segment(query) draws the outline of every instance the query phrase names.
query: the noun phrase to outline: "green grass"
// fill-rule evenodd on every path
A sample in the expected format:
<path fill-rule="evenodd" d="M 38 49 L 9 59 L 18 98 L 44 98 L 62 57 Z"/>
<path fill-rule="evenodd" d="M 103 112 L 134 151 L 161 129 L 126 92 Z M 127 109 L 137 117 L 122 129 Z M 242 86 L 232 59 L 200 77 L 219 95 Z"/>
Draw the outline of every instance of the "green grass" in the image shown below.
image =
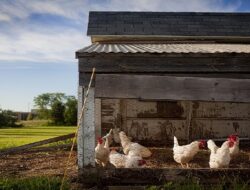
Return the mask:
<path fill-rule="evenodd" d="M 61 178 L 57 177 L 47 177 L 43 176 L 41 177 L 34 177 L 22 179 L 8 178 L 4 179 L 0 179 L 0 190 L 59 190 L 60 188 L 61 182 Z M 63 190 L 69 190 L 70 188 L 70 186 L 68 182 L 67 181 L 64 183 Z"/>
<path fill-rule="evenodd" d="M 54 137 L 64 135 L 75 132 L 75 127 L 71 126 L 46 126 L 46 121 L 26 121 L 28 122 L 23 122 L 21 123 L 25 126 L 21 128 L 10 128 L 0 129 L 0 149 L 2 149 L 19 146 L 22 145 L 38 141 L 43 140 Z"/>

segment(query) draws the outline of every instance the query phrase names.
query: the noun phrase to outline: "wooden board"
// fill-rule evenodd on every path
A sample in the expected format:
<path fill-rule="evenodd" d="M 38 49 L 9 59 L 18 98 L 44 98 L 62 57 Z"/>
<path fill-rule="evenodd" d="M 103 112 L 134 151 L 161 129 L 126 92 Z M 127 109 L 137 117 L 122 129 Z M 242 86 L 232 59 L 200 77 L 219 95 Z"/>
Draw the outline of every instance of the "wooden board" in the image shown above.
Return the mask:
<path fill-rule="evenodd" d="M 223 56 L 219 57 L 215 57 L 215 55 L 202 55 L 192 56 L 189 54 L 180 54 L 175 56 L 153 55 L 147 55 L 145 54 L 141 55 L 137 54 L 131 55 L 121 55 L 117 54 L 109 55 L 100 55 L 96 54 L 98 55 L 81 58 L 79 58 L 79 72 L 91 72 L 93 67 L 97 68 L 96 69 L 96 73 L 158 73 L 173 73 L 177 72 L 192 73 L 196 72 L 197 73 L 207 72 L 214 73 L 221 73 L 230 72 L 235 73 L 239 72 L 244 73 L 250 73 L 250 65 L 249 61 L 250 57 L 249 55 L 244 56 L 244 55 L 227 54 Z"/>
<path fill-rule="evenodd" d="M 127 134 L 135 140 L 142 141 L 148 141 L 144 143 L 153 145 L 153 144 L 157 145 L 157 143 L 164 143 L 172 141 L 174 135 L 179 137 L 178 138 L 181 140 L 186 140 L 186 136 L 187 130 L 185 123 L 186 122 L 185 120 L 163 119 L 150 119 L 141 118 L 143 119 L 138 119 L 134 118 L 136 119 L 127 119 Z"/>
<path fill-rule="evenodd" d="M 186 117 L 186 112 L 184 108 L 185 106 L 185 102 L 181 101 L 140 101 L 133 99 L 129 99 L 131 100 L 126 100 L 127 114 L 126 114 L 128 118 L 177 118 L 182 119 Z"/>
<path fill-rule="evenodd" d="M 193 102 L 193 117 L 198 118 L 203 118 L 224 119 L 235 120 L 233 119 L 240 120 L 249 119 L 250 121 L 250 103 L 238 103 L 218 102 L 201 102 L 195 101 L 197 102 Z"/>
<path fill-rule="evenodd" d="M 31 148 L 47 144 L 60 141 L 70 139 L 74 137 L 75 135 L 75 133 L 71 133 L 71 134 L 60 136 L 44 140 L 32 143 L 26 144 L 21 146 L 5 149 L 0 151 L 0 156 L 3 155 L 15 153 L 21 152 L 25 150 L 31 149 Z"/>
<path fill-rule="evenodd" d="M 212 184 L 220 183 L 226 179 L 234 179 L 237 177 L 242 180 L 248 181 L 250 177 L 250 169 L 248 168 L 244 169 L 240 168 L 220 169 L 210 169 L 206 168 L 202 169 L 172 169 L 174 168 L 166 169 L 151 169 L 147 168 L 139 169 L 107 169 L 88 168 L 84 169 L 79 169 L 79 180 L 87 184 L 96 184 L 101 187 L 109 185 L 127 185 L 131 184 L 136 185 L 140 184 L 151 185 L 156 185 L 165 184 L 170 181 L 186 182 L 188 178 L 194 180 L 196 179 L 199 183 L 211 185 Z"/>
<path fill-rule="evenodd" d="M 159 146 L 169 141 L 172 142 L 173 135 L 176 135 L 179 139 L 183 141 L 199 139 L 217 138 L 221 138 L 225 139 L 229 134 L 238 133 L 243 138 L 250 138 L 250 103 L 213 102 L 189 101 L 142 101 L 134 99 L 102 99 L 102 131 L 103 135 L 107 133 L 109 129 L 117 127 L 123 130 L 136 141 L 141 142 L 150 146 Z M 190 104 L 193 107 L 186 106 Z M 190 125 L 190 130 L 187 129 Z"/>
<path fill-rule="evenodd" d="M 237 133 L 240 137 L 244 138 L 249 138 L 250 136 L 250 119 L 246 120 L 242 120 L 232 119 L 228 118 L 228 120 L 213 119 L 206 118 L 208 119 L 199 119 L 193 118 L 191 122 L 191 138 L 192 140 L 199 139 L 207 139 L 212 138 L 210 139 L 219 138 L 225 138 L 229 136 L 230 134 L 234 134 Z"/>
<path fill-rule="evenodd" d="M 100 74 L 96 76 L 96 97 L 101 98 L 127 98 L 134 99 L 157 100 L 190 100 L 213 101 L 243 102 L 250 102 L 250 79 L 235 79 L 213 78 L 187 77 L 154 76 L 144 75 L 129 75 L 107 74 Z"/>

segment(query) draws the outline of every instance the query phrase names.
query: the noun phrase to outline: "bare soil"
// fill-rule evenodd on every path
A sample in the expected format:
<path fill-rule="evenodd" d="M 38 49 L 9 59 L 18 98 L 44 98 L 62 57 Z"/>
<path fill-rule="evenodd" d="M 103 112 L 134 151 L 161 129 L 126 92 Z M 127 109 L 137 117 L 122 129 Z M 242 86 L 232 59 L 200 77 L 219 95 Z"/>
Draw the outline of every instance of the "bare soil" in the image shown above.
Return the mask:
<path fill-rule="evenodd" d="M 173 152 L 171 148 L 151 148 L 152 153 L 153 153 L 151 158 L 147 159 L 147 168 L 182 168 L 179 164 L 174 161 L 173 156 Z M 249 150 L 245 149 L 246 150 L 241 150 L 240 154 L 236 157 L 232 159 L 230 164 L 230 168 L 250 168 L 250 148 Z M 190 167 L 193 168 L 209 168 L 209 162 L 210 152 L 207 150 L 201 150 L 194 158 L 190 163 Z"/>
<path fill-rule="evenodd" d="M 53 150 L 44 148 L 36 151 L 32 151 L 16 154 L 1 156 L 0 159 L 0 178 L 5 177 L 20 177 L 47 176 L 62 176 L 63 174 L 67 159 L 69 154 L 69 150 Z M 173 160 L 173 155 L 172 148 L 150 148 L 153 153 L 152 157 L 146 159 L 147 163 L 146 168 L 180 168 L 182 167 Z M 241 150 L 240 155 L 233 159 L 230 164 L 230 168 L 250 168 L 250 148 Z M 208 168 L 209 156 L 209 150 L 202 150 L 193 159 L 190 164 L 191 168 Z M 77 183 L 77 168 L 76 151 L 74 151 L 71 159 L 69 164 L 67 177 L 72 183 L 72 185 L 80 186 Z"/>
<path fill-rule="evenodd" d="M 43 151 L 39 150 L 40 151 L 34 151 L 8 155 L 2 156 L 0 158 L 0 177 L 29 177 L 46 175 L 47 176 L 62 176 L 63 174 L 67 159 L 69 154 L 69 150 L 50 150 L 46 151 L 46 147 Z M 68 176 L 72 177 L 76 177 L 77 175 L 76 151 L 74 151 L 71 158 L 68 169 Z"/>

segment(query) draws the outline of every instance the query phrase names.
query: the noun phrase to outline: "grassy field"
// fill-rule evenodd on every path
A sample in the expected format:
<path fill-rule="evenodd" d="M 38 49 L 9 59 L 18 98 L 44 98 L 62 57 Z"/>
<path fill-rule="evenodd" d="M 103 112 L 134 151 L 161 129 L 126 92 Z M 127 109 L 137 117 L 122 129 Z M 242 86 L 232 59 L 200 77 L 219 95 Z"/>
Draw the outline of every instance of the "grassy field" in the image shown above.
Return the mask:
<path fill-rule="evenodd" d="M 71 126 L 48 126 L 46 125 L 47 121 L 26 121 L 28 122 L 23 122 L 24 127 L 20 128 L 12 128 L 0 129 L 0 149 L 3 149 L 22 145 L 54 137 L 71 133 L 73 133 L 75 129 L 75 127 Z"/>

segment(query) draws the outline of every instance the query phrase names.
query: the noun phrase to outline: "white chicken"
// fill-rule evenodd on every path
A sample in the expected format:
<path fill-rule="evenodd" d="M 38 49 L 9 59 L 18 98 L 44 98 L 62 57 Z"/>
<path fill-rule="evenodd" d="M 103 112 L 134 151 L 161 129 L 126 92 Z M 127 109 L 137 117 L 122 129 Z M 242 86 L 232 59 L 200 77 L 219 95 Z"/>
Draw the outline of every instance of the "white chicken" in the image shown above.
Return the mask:
<path fill-rule="evenodd" d="M 110 153 L 109 157 L 110 163 L 114 165 L 117 168 L 141 168 L 145 166 L 146 162 L 146 161 L 142 159 L 142 157 L 135 155 L 130 152 L 129 155 L 126 155 L 118 153 L 116 150 L 112 150 Z"/>
<path fill-rule="evenodd" d="M 227 140 L 230 141 L 234 142 L 233 146 L 231 147 L 229 147 L 230 154 L 231 158 L 232 158 L 238 155 L 240 150 L 239 149 L 239 137 L 236 135 L 230 135 Z"/>
<path fill-rule="evenodd" d="M 228 167 L 231 159 L 230 154 L 229 147 L 232 147 L 234 143 L 230 140 L 231 141 L 225 141 L 222 145 L 221 147 L 217 147 L 213 140 L 208 140 L 207 145 L 210 150 L 211 151 L 210 156 L 209 164 L 210 168 L 224 168 Z"/>
<path fill-rule="evenodd" d="M 174 135 L 173 157 L 174 159 L 178 164 L 179 162 L 184 169 L 184 164 L 186 164 L 186 167 L 189 168 L 189 163 L 198 152 L 200 149 L 205 148 L 205 140 L 195 141 L 187 145 L 184 145 L 180 146 L 176 137 Z"/>
<path fill-rule="evenodd" d="M 100 136 L 98 139 L 98 143 L 95 149 L 95 159 L 96 163 L 97 163 L 103 166 L 104 167 L 106 166 L 109 161 L 109 152 L 110 154 L 108 138 L 105 140 L 105 144 L 104 145 L 103 140 Z"/>
<path fill-rule="evenodd" d="M 151 151 L 147 148 L 137 143 L 131 142 L 131 140 L 126 136 L 125 132 L 121 131 L 119 134 L 120 139 L 124 154 L 128 155 L 130 151 L 132 151 L 134 156 L 135 155 L 140 156 L 144 158 L 149 157 L 152 155 Z"/>

